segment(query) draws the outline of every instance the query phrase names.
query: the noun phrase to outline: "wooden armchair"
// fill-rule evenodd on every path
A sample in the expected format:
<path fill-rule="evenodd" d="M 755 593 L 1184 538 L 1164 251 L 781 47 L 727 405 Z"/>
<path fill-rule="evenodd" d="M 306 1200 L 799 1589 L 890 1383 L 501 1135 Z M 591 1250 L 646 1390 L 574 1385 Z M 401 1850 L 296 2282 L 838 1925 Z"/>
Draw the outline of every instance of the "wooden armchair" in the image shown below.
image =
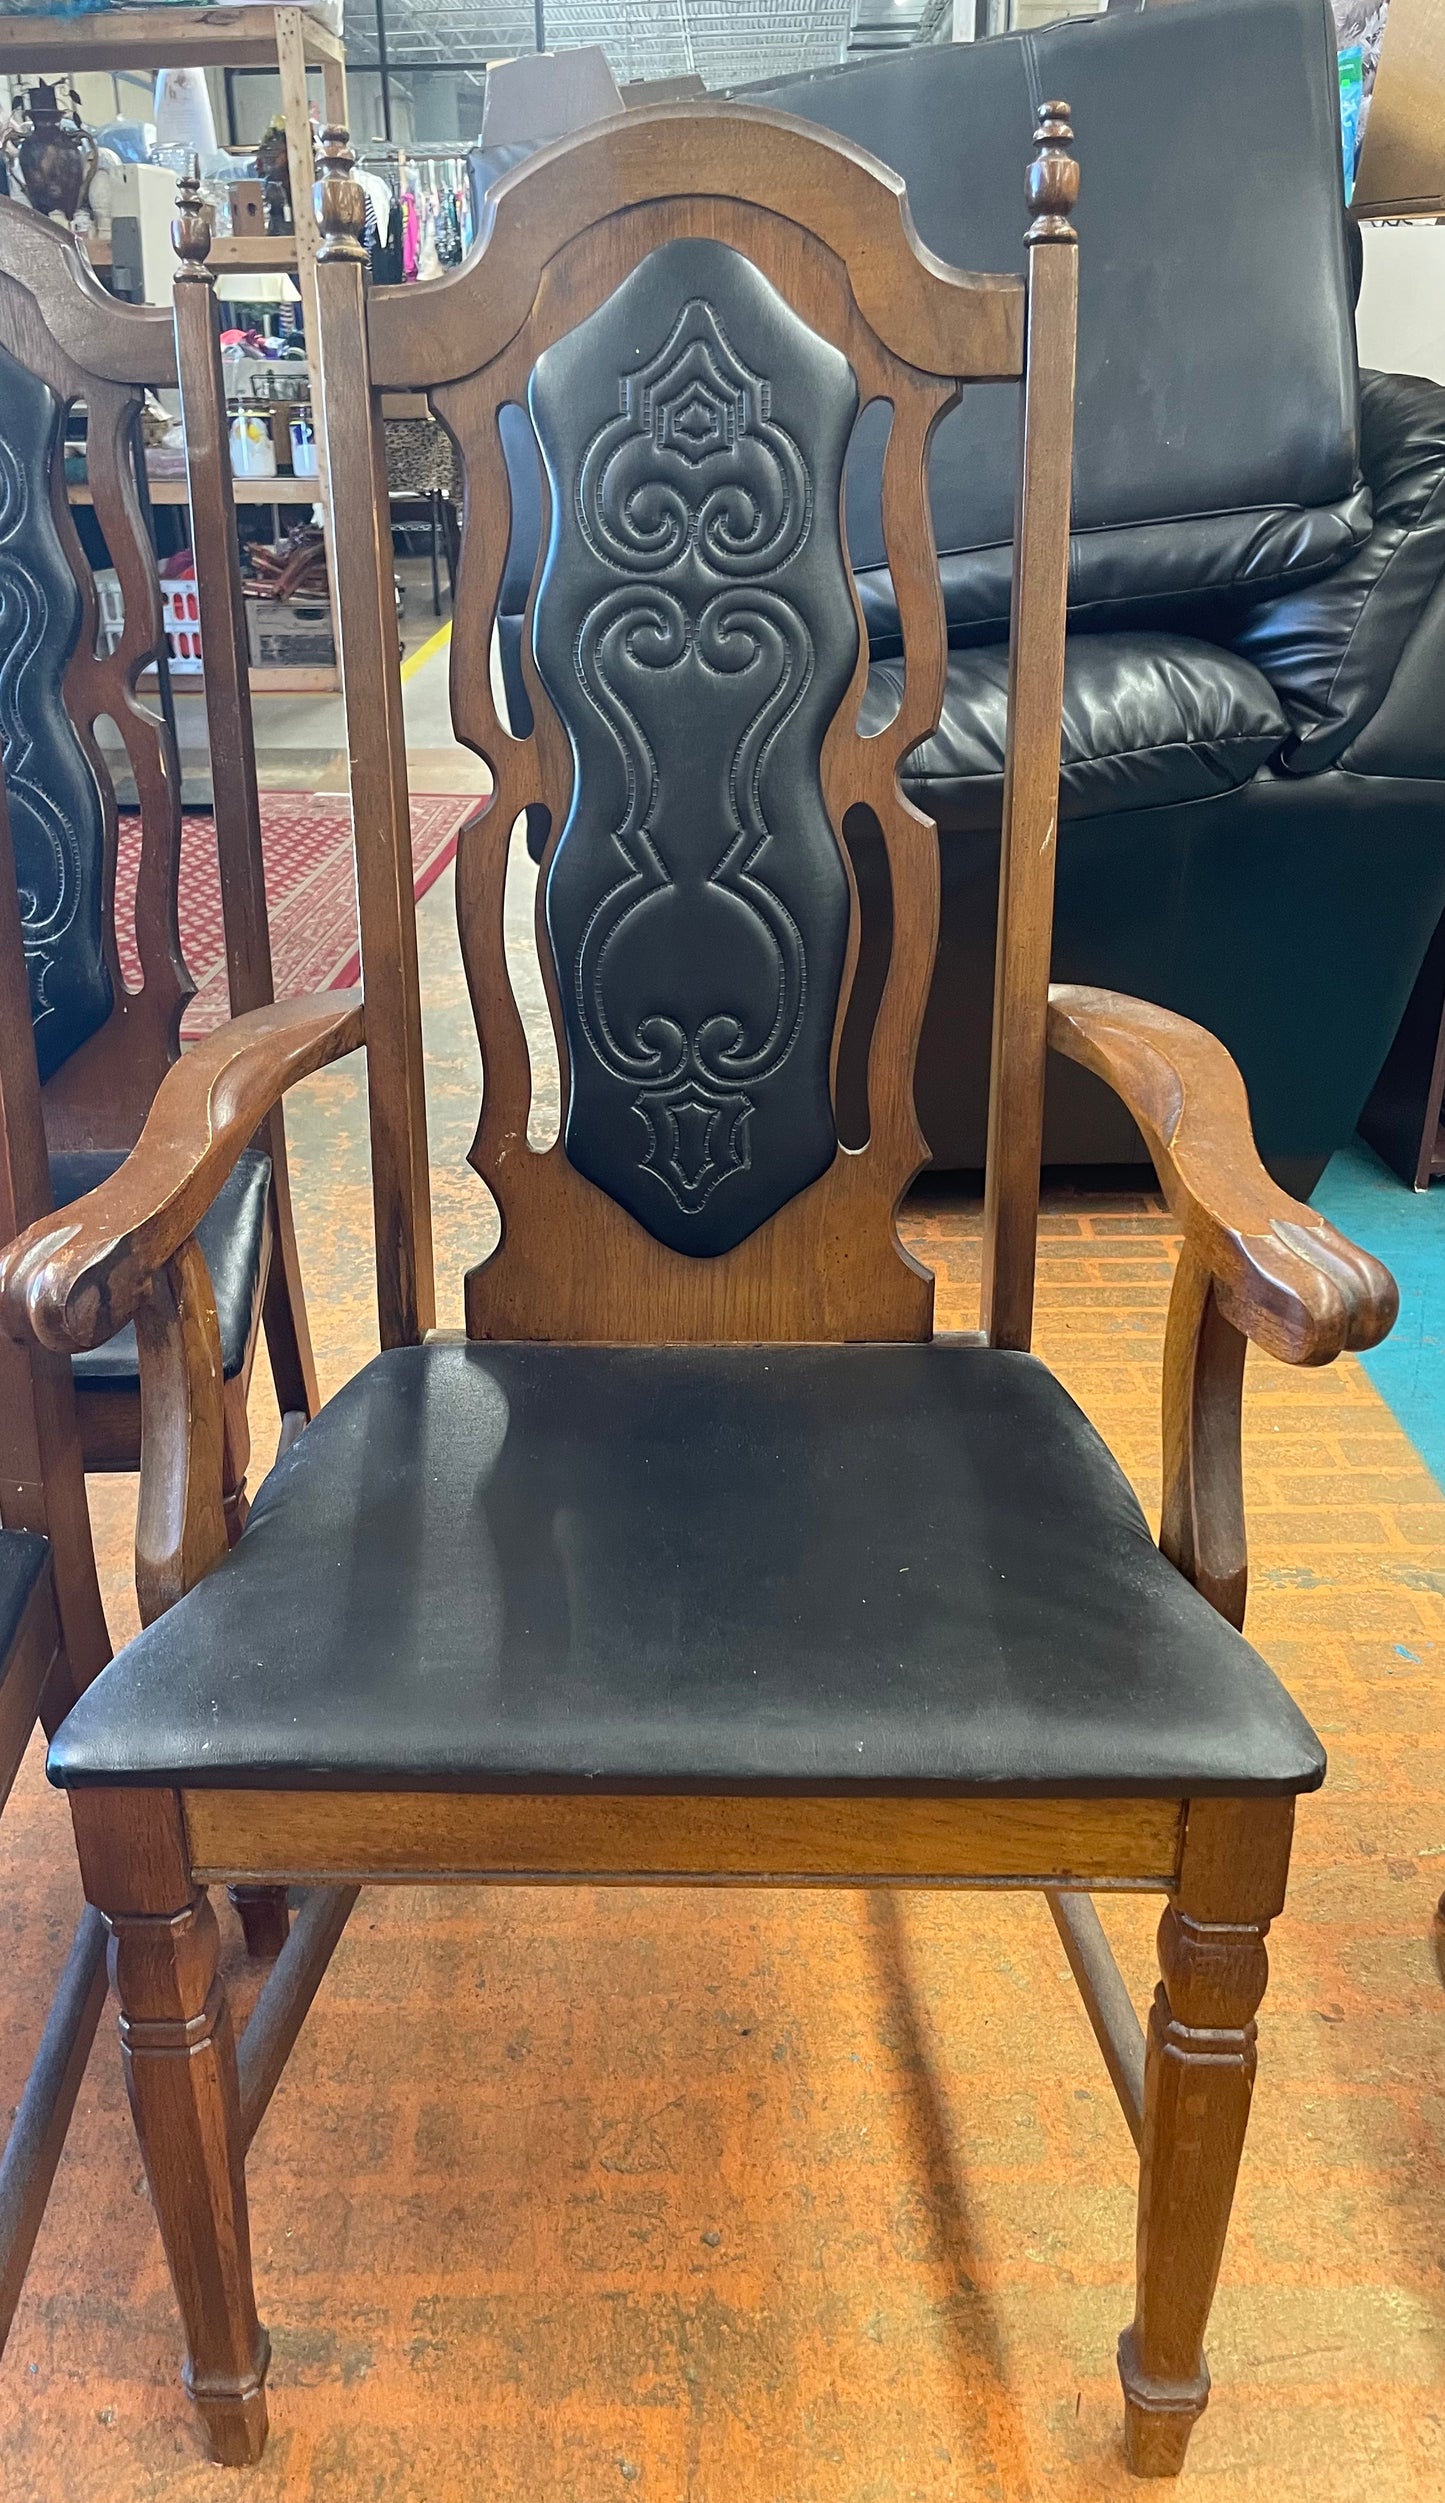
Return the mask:
<path fill-rule="evenodd" d="M 136 1317 L 146 1395 L 147 1574 L 184 1596 L 88 1689 L 51 1748 L 51 1778 L 69 1789 L 88 1897 L 110 1922 L 128 2082 L 188 2341 L 187 2381 L 220 2459 L 254 2460 L 265 2441 L 267 2342 L 254 2306 L 243 2167 L 247 2128 L 205 1889 L 212 1880 L 508 1880 L 1037 1887 L 1048 1893 L 1141 2155 L 1137 2311 L 1120 2347 L 1129 2461 L 1142 2473 L 1174 2473 L 1209 2389 L 1202 2345 L 1245 2130 L 1269 1923 L 1282 1905 L 1295 1798 L 1324 1776 L 1320 1745 L 1237 1625 L 1245 1594 L 1237 1402 L 1245 1337 L 1305 1364 L 1378 1339 L 1394 1312 L 1389 1276 L 1265 1177 L 1226 1054 L 1187 1022 L 1120 998 L 1047 990 L 1062 679 L 1076 284 L 1067 108 L 1046 107 L 1030 169 L 1029 281 L 954 272 L 919 247 L 897 178 L 853 148 L 783 119 L 718 104 L 640 110 L 543 151 L 498 185 L 481 249 L 433 287 L 368 291 L 346 135 L 327 134 L 318 312 L 356 813 L 383 1347 L 278 1466 L 226 1554 L 216 1322 L 192 1230 L 208 1192 L 289 1082 L 357 1039 L 343 1009 L 272 1011 L 186 1056 L 117 1177 L 0 1262 L 5 1325 L 67 1350 Z M 936 1339 L 930 1276 L 900 1248 L 895 1212 L 923 1157 L 910 1080 L 938 927 L 937 838 L 899 793 L 899 761 L 938 721 L 946 645 L 925 486 L 929 431 L 961 387 L 1022 375 L 1024 383 L 983 1332 Z M 379 397 L 422 389 L 458 444 L 469 484 L 451 679 L 457 734 L 490 761 L 496 797 L 462 834 L 457 909 L 486 1076 L 474 1159 L 502 1210 L 500 1245 L 467 1276 L 467 1340 L 433 1337 L 422 1062 Z M 1169 1321 L 1164 1552 L 1100 1437 L 1028 1349 L 1045 1053 L 1049 1042 L 1102 1070 L 1145 1125 L 1186 1240 Z M 892 405 L 881 502 L 908 663 L 900 710 L 876 737 L 856 731 L 868 660 L 842 534 L 842 465 L 860 406 Z M 550 512 L 526 632 L 532 728 L 513 737 L 496 714 L 487 659 L 509 513 L 498 409 L 522 405 L 538 438 Z M 502 941 L 508 847 L 528 808 L 548 813 L 535 931 L 563 1075 L 562 1137 L 530 1143 L 531 1060 Z M 1088 1895 L 1115 1887 L 1162 1894 L 1161 1981 L 1144 2046 Z M 882 830 L 892 891 L 887 979 L 872 1009 L 850 999 L 859 912 L 846 841 L 857 810 Z M 870 1137 L 841 1146 L 832 1110 L 839 1037 L 865 1013 Z"/>
<path fill-rule="evenodd" d="M 113 1172 L 133 1145 L 163 1077 L 178 1056 L 181 1019 L 192 990 L 179 942 L 180 772 L 172 719 L 137 693 L 142 671 L 165 666 L 159 578 L 146 520 L 138 424 L 144 390 L 177 385 L 177 329 L 168 310 L 125 306 L 105 293 L 65 231 L 15 202 L 0 199 L 0 388 L 5 412 L 0 459 L 0 723 L 54 1203 L 68 1206 Z M 188 467 L 200 600 L 224 932 L 232 1010 L 252 1010 L 273 996 L 250 704 L 212 284 L 204 265 L 210 231 L 187 184 L 181 203 L 189 278 L 177 301 L 195 368 L 188 404 Z M 272 1112 L 228 1172 L 199 1232 L 218 1305 L 223 1356 L 223 1498 L 231 1537 L 245 1520 L 249 1389 L 262 1315 L 287 1440 L 319 1404 L 291 1214 L 282 1119 Z M 133 1471 L 139 1464 L 141 1403 L 135 1332 L 130 1328 L 73 1358 L 86 1468 Z M 78 400 L 87 408 L 87 488 L 122 586 L 125 630 L 110 652 L 98 651 L 95 589 L 67 500 L 63 453 L 64 413 Z M 133 922 L 140 985 L 127 988 L 118 941 L 116 791 L 94 728 L 107 714 L 120 731 L 139 800 L 141 843 Z M 274 1954 L 285 1932 L 279 1898 L 240 1902 L 252 1949 Z"/>
<path fill-rule="evenodd" d="M 177 385 L 176 330 L 169 310 L 128 307 L 105 293 L 65 231 L 13 201 L 0 201 L 0 382 L 6 410 L 0 488 L 0 591 L 8 627 L 0 663 L 0 720 L 53 1187 L 61 1205 L 84 1196 L 133 1146 L 163 1076 L 178 1056 L 181 1018 L 192 992 L 179 941 L 180 773 L 172 724 L 137 692 L 142 672 L 165 661 L 159 581 L 145 516 L 138 424 L 144 391 Z M 203 362 L 214 325 L 208 227 L 192 209 L 187 220 L 190 283 L 178 304 L 200 352 L 188 408 L 188 463 L 200 598 L 223 917 L 233 1012 L 265 1005 L 273 996 L 245 645 L 234 538 L 223 392 L 217 355 Z M 262 1304 L 281 1410 L 304 1423 L 318 1402 L 289 1206 L 283 1131 L 276 1121 L 234 1168 L 202 1232 L 220 1308 L 225 1367 L 226 1505 L 235 1534 L 245 1517 L 246 1399 Z M 133 1334 L 75 1357 L 75 1374 L 88 1467 L 133 1470 L 139 1463 L 139 1389 Z M 63 455 L 64 414 L 78 400 L 87 408 L 87 489 L 122 585 L 125 630 L 110 652 L 97 651 L 95 588 L 67 500 Z M 141 843 L 133 928 L 141 982 L 128 989 L 116 938 L 116 794 L 94 727 L 107 714 L 120 731 L 139 800 Z"/>

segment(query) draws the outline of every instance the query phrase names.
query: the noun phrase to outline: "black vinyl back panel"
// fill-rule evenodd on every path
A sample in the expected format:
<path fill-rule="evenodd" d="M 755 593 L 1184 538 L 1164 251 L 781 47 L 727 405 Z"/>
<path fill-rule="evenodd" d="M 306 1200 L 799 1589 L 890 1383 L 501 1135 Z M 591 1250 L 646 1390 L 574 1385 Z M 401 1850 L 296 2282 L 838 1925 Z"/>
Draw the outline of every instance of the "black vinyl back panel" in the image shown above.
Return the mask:
<path fill-rule="evenodd" d="M 840 523 L 841 475 L 859 394 L 847 359 L 800 321 L 765 277 L 732 247 L 689 237 L 655 250 L 595 313 L 537 360 L 528 400 L 547 473 L 552 523 L 533 619 L 536 666 L 573 746 L 575 795 L 547 877 L 546 910 L 572 1069 L 564 1135 L 569 1161 L 674 1250 L 706 1257 L 730 1250 L 827 1169 L 838 1147 L 828 1070 L 850 922 L 848 875 L 821 793 L 820 746 L 855 669 L 859 638 Z"/>
<path fill-rule="evenodd" d="M 105 826 L 101 792 L 64 702 L 64 679 L 83 623 L 80 593 L 58 533 L 51 504 L 51 479 L 64 409 L 48 386 L 0 346 L 0 743 L 15 855 L 36 1048 L 42 1082 L 108 1019 L 113 993 L 102 947 Z"/>

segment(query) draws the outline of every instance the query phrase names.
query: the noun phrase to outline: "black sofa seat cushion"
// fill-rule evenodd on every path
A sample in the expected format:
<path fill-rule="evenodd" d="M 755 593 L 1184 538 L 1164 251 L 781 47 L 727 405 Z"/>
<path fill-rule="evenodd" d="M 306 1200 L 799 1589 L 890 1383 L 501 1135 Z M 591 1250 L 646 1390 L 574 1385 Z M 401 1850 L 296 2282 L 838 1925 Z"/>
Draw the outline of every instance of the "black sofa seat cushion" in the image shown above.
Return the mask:
<path fill-rule="evenodd" d="M 22 1623 L 27 1606 L 45 1568 L 50 1551 L 47 1538 L 30 1532 L 0 1529 L 0 1685 L 4 1680 L 11 1662 L 9 1657 Z"/>
<path fill-rule="evenodd" d="M 257 1150 L 245 1150 L 196 1231 L 207 1265 L 216 1302 L 224 1378 L 229 1381 L 241 1372 L 258 1310 L 271 1161 Z M 139 1362 L 134 1327 L 128 1324 L 106 1343 L 72 1358 L 76 1390 L 114 1393 L 139 1387 Z M 110 1177 L 125 1159 L 120 1151 L 62 1151 L 50 1157 L 50 1176 L 55 1207 L 63 1208 Z"/>
<path fill-rule="evenodd" d="M 538 1790 L 1126 1793 L 1311 1789 L 1323 1776 L 1319 1744 L 1264 1662 L 1159 1555 L 1128 1483 L 1094 1429 L 1043 1365 L 1029 1356 L 943 1342 L 926 1346 L 657 1349 L 432 1345 L 383 1353 L 330 1402 L 264 1483 L 238 1547 L 89 1687 L 52 1747 L 57 1782 Z"/>
<path fill-rule="evenodd" d="M 1287 731 L 1286 719 L 1267 681 L 1252 664 L 1225 650 L 1191 638 L 1103 634 L 1071 636 L 1066 655 L 1060 814 L 1078 819 L 1203 799 L 1241 787 L 1274 755 Z M 910 796 L 947 831 L 989 830 L 999 824 L 1007 718 L 1008 648 L 996 645 L 950 653 L 943 718 L 938 732 L 908 758 L 903 779 Z M 883 727 L 895 715 L 903 682 L 903 662 L 884 659 L 871 667 L 860 718 L 865 735 Z"/>

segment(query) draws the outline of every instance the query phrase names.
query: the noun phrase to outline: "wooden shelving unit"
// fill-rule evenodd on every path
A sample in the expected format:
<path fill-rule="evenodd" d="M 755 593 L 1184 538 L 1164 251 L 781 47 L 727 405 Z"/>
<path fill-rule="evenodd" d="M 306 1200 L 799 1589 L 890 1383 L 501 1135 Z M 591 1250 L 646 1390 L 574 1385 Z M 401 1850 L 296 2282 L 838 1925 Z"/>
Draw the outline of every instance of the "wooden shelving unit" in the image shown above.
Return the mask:
<path fill-rule="evenodd" d="M 241 68 L 273 67 L 278 59 L 278 19 L 300 20 L 297 36 L 306 63 L 345 70 L 343 44 L 319 19 L 296 8 L 249 6 L 242 8 L 140 8 L 103 12 L 80 18 L 32 16 L 0 18 L 0 69 L 48 76 L 77 69 L 157 69 L 168 64 Z"/>
<path fill-rule="evenodd" d="M 218 271 L 298 272 L 299 263 L 296 237 L 234 236 L 213 238 L 209 264 Z"/>
<path fill-rule="evenodd" d="M 269 505 L 313 505 L 321 501 L 321 480 L 281 473 L 271 480 L 234 478 L 232 484 L 233 501 L 240 504 Z M 152 505 L 188 505 L 189 498 L 185 480 L 177 478 L 151 479 L 147 481 L 149 499 Z M 66 489 L 71 505 L 88 506 L 93 500 L 89 487 L 75 482 Z"/>
<path fill-rule="evenodd" d="M 13 77 L 41 77 L 90 71 L 157 70 L 169 64 L 221 68 L 276 68 L 280 80 L 291 177 L 293 235 L 216 238 L 209 258 L 217 272 L 280 271 L 296 275 L 309 341 L 316 340 L 315 256 L 320 242 L 312 204 L 315 178 L 307 84 L 308 68 L 322 72 L 325 120 L 344 125 L 348 119 L 344 51 L 341 41 L 317 18 L 296 6 L 255 5 L 242 8 L 139 8 L 70 17 L 0 16 L 0 72 Z M 315 480 L 236 481 L 238 502 L 321 504 L 329 519 L 321 403 L 313 401 L 321 473 Z M 340 684 L 334 670 L 251 671 L 252 692 L 326 693 Z M 179 504 L 187 499 L 180 481 L 152 482 L 152 501 Z M 97 269 L 110 266 L 110 247 L 96 238 L 89 248 Z M 72 490 L 72 502 L 87 501 L 84 490 Z"/>
<path fill-rule="evenodd" d="M 303 696 L 325 695 L 335 691 L 337 682 L 335 671 L 307 665 L 277 666 L 253 666 L 249 673 L 252 693 Z M 173 695 L 180 696 L 205 694 L 204 672 L 186 673 L 172 670 L 170 680 Z M 144 690 L 153 690 L 157 683 L 155 670 L 142 671 L 138 684 Z"/>

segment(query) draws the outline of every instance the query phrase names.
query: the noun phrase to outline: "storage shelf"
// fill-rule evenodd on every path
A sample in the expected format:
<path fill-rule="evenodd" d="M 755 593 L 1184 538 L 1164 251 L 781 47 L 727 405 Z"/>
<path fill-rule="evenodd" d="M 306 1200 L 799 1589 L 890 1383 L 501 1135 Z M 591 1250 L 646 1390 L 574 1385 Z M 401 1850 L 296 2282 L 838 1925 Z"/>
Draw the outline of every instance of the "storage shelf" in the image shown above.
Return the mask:
<path fill-rule="evenodd" d="M 0 69 L 43 75 L 61 71 L 126 68 L 157 69 L 169 62 L 224 68 L 275 68 L 277 59 L 277 18 L 293 12 L 258 4 L 241 8 L 163 8 L 104 11 L 79 17 L 0 16 Z M 344 60 L 343 44 L 319 20 L 301 11 L 301 38 L 308 63 Z"/>
<path fill-rule="evenodd" d="M 271 480 L 232 478 L 233 502 L 258 505 L 311 505 L 321 501 L 320 479 L 283 474 Z M 182 506 L 190 501 L 185 479 L 166 478 L 147 480 L 150 503 L 154 505 Z M 94 501 L 89 486 L 75 483 L 66 488 L 70 504 L 88 506 Z"/>
<path fill-rule="evenodd" d="M 295 236 L 234 236 L 213 238 L 208 257 L 208 265 L 218 271 L 294 272 L 299 264 Z"/>
<path fill-rule="evenodd" d="M 278 74 L 291 163 L 305 175 L 313 157 L 306 71 L 321 70 L 325 120 L 337 126 L 348 123 L 344 44 L 316 17 L 296 5 L 125 8 L 66 17 L 0 14 L 0 72 L 23 76 L 128 69 L 155 70 L 174 61 L 217 69 L 272 69 Z M 303 178 L 295 191 L 295 234 L 230 236 L 214 239 L 208 259 L 217 274 L 252 271 L 295 272 L 308 319 L 315 324 L 315 258 L 319 241 L 312 210 L 311 182 Z M 336 693 L 340 674 L 335 665 L 251 668 L 249 681 L 254 695 Z M 330 504 L 323 474 L 315 479 L 236 480 L 234 501 L 253 506 Z M 174 506 L 189 502 L 185 481 L 173 477 L 149 482 L 153 502 Z M 91 235 L 86 242 L 96 268 L 114 265 L 110 242 Z M 317 445 L 324 472 L 324 410 L 319 400 L 313 408 Z M 175 678 L 178 691 L 203 692 L 203 676 L 184 673 Z M 79 485 L 67 491 L 72 504 L 89 504 L 89 491 Z M 335 595 L 328 597 L 335 632 Z"/>
<path fill-rule="evenodd" d="M 252 695 L 276 695 L 311 696 L 335 693 L 340 689 L 339 670 L 334 666 L 252 666 L 248 675 Z M 203 695 L 205 690 L 204 672 L 179 672 L 173 669 L 170 674 L 173 693 Z M 155 689 L 157 672 L 151 669 L 141 672 L 139 684 L 142 689 Z"/>
<path fill-rule="evenodd" d="M 293 236 L 238 236 L 213 237 L 208 257 L 209 266 L 218 273 L 253 272 L 293 274 L 298 270 L 297 242 Z M 92 231 L 79 234 L 76 238 L 96 270 L 109 270 L 113 264 L 112 239 Z"/>

